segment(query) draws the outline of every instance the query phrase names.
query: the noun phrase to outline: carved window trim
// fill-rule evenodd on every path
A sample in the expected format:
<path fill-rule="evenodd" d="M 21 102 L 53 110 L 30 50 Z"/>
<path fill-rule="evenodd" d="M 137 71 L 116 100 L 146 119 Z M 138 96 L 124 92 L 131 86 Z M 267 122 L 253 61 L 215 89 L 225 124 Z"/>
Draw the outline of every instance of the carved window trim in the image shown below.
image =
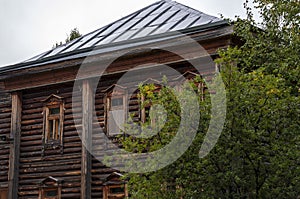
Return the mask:
<path fill-rule="evenodd" d="M 127 119 L 127 106 L 128 102 L 127 95 L 127 88 L 116 84 L 114 84 L 106 89 L 105 91 L 104 89 L 105 95 L 104 100 L 105 106 L 104 104 L 105 112 L 104 110 L 105 126 L 105 131 L 108 136 L 113 137 L 124 133 L 122 131 L 120 128 L 117 132 L 118 127 L 115 127 L 116 124 L 119 123 L 119 126 L 125 124 L 125 123 Z M 116 121 L 113 119 L 118 119 L 121 121 Z M 117 116 L 117 118 L 114 118 L 113 115 Z"/>
<path fill-rule="evenodd" d="M 53 94 L 43 100 L 43 152 L 48 149 L 60 149 L 61 154 L 63 151 L 63 137 L 64 115 L 64 102 L 63 98 Z"/>

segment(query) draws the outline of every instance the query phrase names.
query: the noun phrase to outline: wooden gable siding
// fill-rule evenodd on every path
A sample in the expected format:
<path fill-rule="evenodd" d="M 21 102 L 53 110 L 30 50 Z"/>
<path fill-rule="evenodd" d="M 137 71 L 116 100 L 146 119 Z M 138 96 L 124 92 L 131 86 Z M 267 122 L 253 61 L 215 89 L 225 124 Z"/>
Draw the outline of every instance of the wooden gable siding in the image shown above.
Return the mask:
<path fill-rule="evenodd" d="M 10 137 L 11 119 L 11 98 L 10 94 L 2 93 L 0 93 L 0 136 L 3 136 Z M 0 188 L 4 188 L 3 187 L 7 188 L 8 186 L 9 161 L 10 147 L 10 146 L 9 142 L 1 142 L 0 145 Z"/>
<path fill-rule="evenodd" d="M 81 140 L 77 132 L 73 119 L 81 121 L 81 93 L 76 93 L 76 99 L 78 99 L 78 103 L 75 102 L 75 112 L 72 112 L 72 95 L 73 83 L 64 84 L 27 90 L 23 91 L 23 104 L 21 128 L 20 164 L 19 171 L 19 198 L 38 198 L 38 182 L 50 176 L 61 179 L 63 180 L 62 189 L 62 198 L 80 198 L 81 176 Z M 51 150 L 45 150 L 45 154 L 43 156 L 42 149 L 43 119 L 43 105 L 42 101 L 52 94 L 56 94 L 63 98 L 65 103 L 64 120 L 64 124 L 63 155 L 59 151 Z"/>

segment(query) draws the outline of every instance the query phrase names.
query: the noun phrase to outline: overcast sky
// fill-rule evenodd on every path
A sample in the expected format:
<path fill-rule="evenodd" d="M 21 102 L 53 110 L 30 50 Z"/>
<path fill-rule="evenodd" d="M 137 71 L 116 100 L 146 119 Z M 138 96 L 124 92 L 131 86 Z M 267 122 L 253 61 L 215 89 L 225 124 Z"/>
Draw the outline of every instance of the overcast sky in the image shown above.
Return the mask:
<path fill-rule="evenodd" d="M 25 60 L 50 49 L 57 42 L 64 41 L 71 29 L 77 27 L 81 34 L 86 34 L 116 20 L 153 3 L 159 0 L 110 0 L 106 1 L 100 0 L 0 0 L 0 25 L 1 29 L 0 34 L 0 66 L 3 66 L 20 62 Z M 243 5 L 244 0 L 176 0 L 181 3 L 205 13 L 219 17 L 221 13 L 226 17 L 234 19 L 234 15 L 245 16 L 245 12 Z"/>

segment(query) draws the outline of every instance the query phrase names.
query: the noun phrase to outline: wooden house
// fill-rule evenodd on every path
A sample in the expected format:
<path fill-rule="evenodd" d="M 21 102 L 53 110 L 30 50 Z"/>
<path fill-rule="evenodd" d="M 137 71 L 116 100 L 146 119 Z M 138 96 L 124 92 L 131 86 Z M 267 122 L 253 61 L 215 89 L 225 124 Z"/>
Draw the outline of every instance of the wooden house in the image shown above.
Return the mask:
<path fill-rule="evenodd" d="M 161 0 L 101 28 L 41 54 L 21 63 L 0 68 L 0 199 L 31 198 L 125 198 L 128 194 L 122 178 L 116 179 L 121 176 L 115 169 L 106 166 L 93 155 L 107 146 L 101 140 L 91 139 L 90 132 L 100 130 L 110 139 L 121 133 L 117 125 L 123 122 L 130 113 L 134 120 L 140 120 L 147 116 L 139 108 L 136 95 L 127 93 L 135 93 L 136 85 L 147 80 L 161 82 L 166 67 L 176 71 L 179 75 L 169 75 L 168 79 L 174 81 L 198 73 L 191 61 L 201 68 L 201 75 L 209 75 L 216 70 L 215 65 L 205 63 L 205 58 L 215 59 L 217 55 L 217 50 L 231 45 L 233 28 L 225 21 L 170 0 Z M 84 144 L 84 141 L 98 146 L 92 155 Z M 200 52 L 189 43 L 192 41 L 200 45 L 205 49 L 206 54 Z M 121 84 L 119 80 L 130 70 L 133 79 L 127 77 Z M 119 113 L 114 121 L 110 121 L 113 109 Z M 85 73 L 77 75 L 83 67 Z M 89 114 L 94 111 L 96 116 Z M 125 194 L 119 194 L 123 190 Z"/>

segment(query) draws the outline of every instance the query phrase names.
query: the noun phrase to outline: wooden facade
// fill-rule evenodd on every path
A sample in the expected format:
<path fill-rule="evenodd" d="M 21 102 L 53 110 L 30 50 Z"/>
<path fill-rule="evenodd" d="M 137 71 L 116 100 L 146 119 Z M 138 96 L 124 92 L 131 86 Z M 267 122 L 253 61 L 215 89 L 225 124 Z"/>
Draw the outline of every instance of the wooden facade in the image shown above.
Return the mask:
<path fill-rule="evenodd" d="M 87 76 L 81 78 L 78 84 L 74 84 L 79 69 L 86 57 L 77 57 L 67 60 L 51 62 L 41 61 L 36 66 L 24 67 L 7 67 L 8 70 L 0 71 L 1 90 L 0 95 L 0 169 L 0 198 L 20 199 L 39 198 L 110 198 L 102 195 L 107 194 L 107 177 L 113 174 L 117 170 L 107 167 L 90 153 L 83 143 L 93 146 L 93 154 L 100 153 L 103 148 L 108 147 L 102 140 L 91 136 L 91 132 L 102 128 L 104 133 L 108 133 L 107 116 L 109 111 L 108 101 L 110 88 L 117 84 L 118 80 L 128 71 L 134 67 L 137 72 L 138 76 L 134 82 L 129 81 L 120 86 L 120 94 L 135 93 L 136 85 L 150 77 L 160 81 L 162 77 L 159 72 L 162 65 L 166 65 L 174 69 L 183 75 L 187 72 L 198 73 L 188 61 L 192 60 L 202 66 L 201 75 L 211 75 L 215 69 L 203 61 L 203 55 L 198 53 L 179 37 L 138 46 L 128 47 L 132 53 L 117 58 L 124 50 L 102 52 L 91 56 L 87 71 Z M 213 60 L 217 55 L 217 50 L 231 45 L 232 26 L 223 24 L 204 29 L 199 28 L 185 34 L 192 38 L 203 47 Z M 141 118 L 137 96 L 132 95 L 125 98 L 130 101 L 127 114 L 134 115 L 134 120 Z M 106 70 L 95 88 L 94 81 L 105 62 L 107 58 L 116 58 Z M 156 50 L 167 46 L 176 48 L 179 53 L 186 55 L 191 59 L 187 61 L 182 57 L 163 50 Z M 49 111 L 62 116 L 51 120 L 46 127 L 45 123 L 49 117 Z M 51 143 L 46 138 L 49 134 L 58 133 Z M 177 81 L 179 77 L 174 75 L 170 80 Z M 54 105 L 47 108 L 46 103 Z M 48 103 L 52 96 L 56 98 Z M 89 114 L 96 110 L 96 115 Z M 74 85 L 79 87 L 74 91 Z"/>

